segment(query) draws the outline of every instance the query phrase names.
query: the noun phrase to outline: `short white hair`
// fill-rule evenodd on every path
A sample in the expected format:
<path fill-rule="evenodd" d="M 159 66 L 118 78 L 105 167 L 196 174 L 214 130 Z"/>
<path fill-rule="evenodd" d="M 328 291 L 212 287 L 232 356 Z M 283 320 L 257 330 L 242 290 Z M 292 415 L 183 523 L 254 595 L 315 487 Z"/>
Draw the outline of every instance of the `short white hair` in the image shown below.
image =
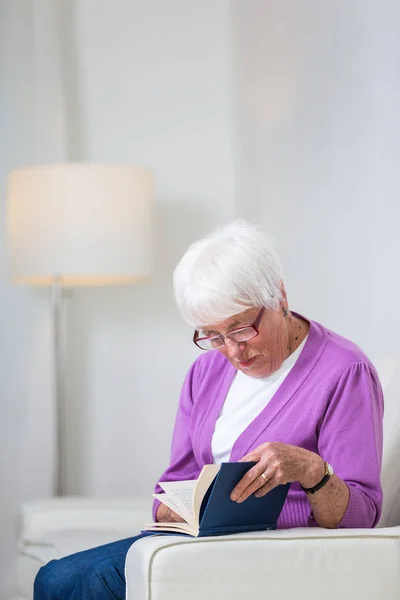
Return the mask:
<path fill-rule="evenodd" d="M 185 320 L 195 328 L 216 323 L 253 307 L 263 306 L 269 309 L 276 309 L 282 296 L 282 270 L 280 260 L 269 235 L 261 227 L 253 225 L 243 220 L 238 220 L 216 229 L 204 238 L 192 244 L 185 253 L 175 269 L 173 277 L 175 298 L 178 306 Z"/>

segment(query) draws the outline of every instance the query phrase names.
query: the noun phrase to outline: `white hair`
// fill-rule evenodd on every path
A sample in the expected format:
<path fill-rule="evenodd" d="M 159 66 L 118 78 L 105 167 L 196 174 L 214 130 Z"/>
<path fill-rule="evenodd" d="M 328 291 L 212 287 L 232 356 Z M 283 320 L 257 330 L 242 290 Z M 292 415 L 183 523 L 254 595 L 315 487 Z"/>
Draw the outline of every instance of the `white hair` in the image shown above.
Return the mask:
<path fill-rule="evenodd" d="M 276 309 L 282 296 L 282 272 L 280 260 L 267 233 L 260 226 L 255 226 L 243 220 L 238 220 L 216 229 L 204 238 L 192 244 L 185 253 L 175 269 L 173 277 L 175 297 L 179 308 L 185 320 L 195 328 L 216 323 L 255 306 L 263 306 L 269 309 Z"/>

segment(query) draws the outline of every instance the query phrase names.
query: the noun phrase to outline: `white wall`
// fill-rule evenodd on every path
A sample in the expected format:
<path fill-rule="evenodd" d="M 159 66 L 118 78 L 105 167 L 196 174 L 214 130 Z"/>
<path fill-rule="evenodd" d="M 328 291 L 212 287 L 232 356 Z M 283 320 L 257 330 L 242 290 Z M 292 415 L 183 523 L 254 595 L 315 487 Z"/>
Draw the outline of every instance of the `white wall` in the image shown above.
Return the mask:
<path fill-rule="evenodd" d="M 49 319 L 47 295 L 43 292 L 23 290 L 12 286 L 9 282 L 6 252 L 5 213 L 6 177 L 9 170 L 20 164 L 64 159 L 61 140 L 62 118 L 57 78 L 52 76 L 57 55 L 51 22 L 44 12 L 39 23 L 32 4 L 21 0 L 2 0 L 0 7 L 0 141 L 0 316 L 1 330 L 0 365 L 0 598 L 4 597 L 11 580 L 15 538 L 20 500 L 50 495 L 53 455 Z M 39 0 L 42 7 L 53 0 Z"/>
<path fill-rule="evenodd" d="M 178 396 L 185 372 L 197 353 L 190 340 L 191 332 L 182 322 L 174 305 L 171 280 L 172 270 L 189 243 L 217 224 L 230 219 L 233 213 L 233 161 L 232 138 L 230 24 L 228 2 L 174 0 L 168 3 L 158 0 L 144 2 L 80 0 L 75 17 L 80 121 L 83 125 L 80 144 L 84 160 L 146 164 L 154 169 L 158 210 L 156 250 L 157 260 L 152 280 L 143 285 L 127 288 L 75 292 L 68 302 L 69 350 L 69 400 L 73 406 L 73 427 L 75 434 L 71 440 L 71 491 L 98 495 L 150 493 L 155 480 L 167 464 L 172 425 Z"/>
<path fill-rule="evenodd" d="M 106 494 L 148 493 L 167 460 L 174 410 L 183 376 L 196 352 L 190 343 L 190 333 L 176 312 L 172 296 L 171 277 L 173 267 L 188 243 L 219 222 L 229 219 L 233 210 L 232 130 L 230 97 L 230 59 L 228 2 L 219 4 L 176 1 L 167 5 L 161 2 L 85 2 L 76 3 L 75 28 L 75 57 L 77 65 L 75 104 L 72 108 L 81 125 L 79 135 L 72 133 L 83 160 L 147 164 L 154 168 L 158 208 L 157 263 L 153 279 L 148 284 L 132 288 L 75 292 L 67 301 L 68 346 L 67 397 L 70 407 L 70 493 Z M 152 429 L 161 432 L 157 445 L 151 438 Z M 144 454 L 147 460 L 146 470 L 140 467 Z"/>
<path fill-rule="evenodd" d="M 399 74 L 400 40 L 400 6 L 397 1 L 333 0 L 321 3 L 317 0 L 246 0 L 234 0 L 235 119 L 238 127 L 236 148 L 237 206 L 240 214 L 267 226 L 276 239 L 283 258 L 287 286 L 292 307 L 355 340 L 373 356 L 399 351 L 400 324 L 397 315 L 400 286 L 397 270 L 397 259 L 400 254 L 400 238 L 397 231 L 400 215 L 398 199 L 400 191 L 398 160 L 400 153 L 400 83 Z"/>
<path fill-rule="evenodd" d="M 156 478 L 167 465 L 172 424 L 183 376 L 197 353 L 191 342 L 191 330 L 183 324 L 173 303 L 171 271 L 188 244 L 217 224 L 231 219 L 233 212 L 233 174 L 230 29 L 229 2 L 173 0 L 115 1 L 81 0 L 75 3 L 62 0 L 54 3 L 62 16 L 63 34 L 60 45 L 54 42 L 55 24 L 51 0 L 6 0 L 2 5 L 1 80 L 4 84 L 0 113 L 4 139 L 1 172 L 1 229 L 5 227 L 5 173 L 20 164 L 69 158 L 100 162 L 146 164 L 154 169 L 157 208 L 156 264 L 151 281 L 134 287 L 82 290 L 66 295 L 67 349 L 67 398 L 69 406 L 69 492 L 78 494 L 123 495 L 138 492 L 150 495 Z M 50 316 L 47 294 L 39 291 L 14 288 L 8 280 L 4 242 L 0 252 L 0 309 L 3 338 L 1 368 L 0 465 L 2 480 L 0 506 L 0 576 L 9 571 L 14 523 L 19 501 L 50 494 L 52 466 Z M 60 72 L 58 60 L 69 49 L 68 61 Z"/>

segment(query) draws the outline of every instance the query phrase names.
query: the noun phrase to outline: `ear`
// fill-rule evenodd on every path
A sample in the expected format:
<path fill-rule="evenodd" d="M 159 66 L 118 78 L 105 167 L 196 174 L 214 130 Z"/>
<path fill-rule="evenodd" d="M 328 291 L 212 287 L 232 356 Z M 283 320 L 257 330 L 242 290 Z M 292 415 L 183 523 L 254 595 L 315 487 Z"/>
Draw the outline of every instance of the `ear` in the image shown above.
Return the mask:
<path fill-rule="evenodd" d="M 280 287 L 281 291 L 280 308 L 282 308 L 284 307 L 288 309 L 288 306 L 287 295 L 283 281 L 281 281 L 281 283 Z"/>

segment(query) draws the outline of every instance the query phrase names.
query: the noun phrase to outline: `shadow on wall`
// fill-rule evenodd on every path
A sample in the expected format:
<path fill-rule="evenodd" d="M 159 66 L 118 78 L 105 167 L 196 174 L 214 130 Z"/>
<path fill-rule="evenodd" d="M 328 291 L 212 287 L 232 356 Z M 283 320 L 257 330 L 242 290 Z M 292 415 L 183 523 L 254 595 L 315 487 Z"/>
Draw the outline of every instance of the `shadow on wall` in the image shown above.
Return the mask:
<path fill-rule="evenodd" d="M 188 246 L 218 225 L 210 211 L 201 210 L 192 203 L 164 202 L 157 207 L 154 262 L 154 272 L 147 282 L 127 287 L 90 288 L 75 290 L 68 294 L 66 304 L 66 384 L 68 448 L 68 492 L 74 494 L 107 493 L 108 486 L 111 493 L 124 495 L 132 492 L 132 483 L 125 482 L 123 472 L 132 467 L 132 461 L 148 447 L 151 432 L 157 431 L 159 447 L 163 450 L 149 467 L 147 475 L 149 486 L 165 467 L 178 395 L 185 372 L 198 353 L 195 347 L 190 344 L 190 331 L 179 314 L 174 301 L 172 279 L 173 270 Z M 146 476 L 136 475 L 136 486 L 146 486 Z"/>

